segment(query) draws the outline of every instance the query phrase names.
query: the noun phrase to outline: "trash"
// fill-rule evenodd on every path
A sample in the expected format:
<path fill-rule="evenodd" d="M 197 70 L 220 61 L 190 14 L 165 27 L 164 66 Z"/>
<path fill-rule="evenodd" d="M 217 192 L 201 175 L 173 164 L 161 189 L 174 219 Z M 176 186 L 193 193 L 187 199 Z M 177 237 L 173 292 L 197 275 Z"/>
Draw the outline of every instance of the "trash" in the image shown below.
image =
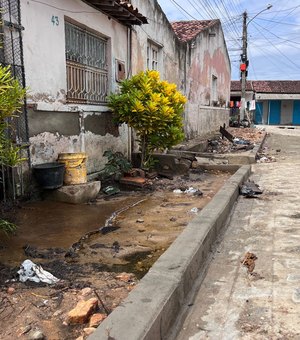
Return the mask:
<path fill-rule="evenodd" d="M 113 195 L 119 193 L 120 191 L 120 189 L 116 187 L 112 186 L 108 186 L 106 187 L 102 190 L 105 194 L 109 195 Z"/>
<path fill-rule="evenodd" d="M 240 187 L 240 194 L 249 198 L 256 198 L 258 194 L 259 195 L 263 193 L 263 192 L 259 187 L 259 186 L 252 181 L 248 180 L 241 186 Z"/>
<path fill-rule="evenodd" d="M 199 209 L 196 207 L 193 208 L 189 211 L 193 213 L 198 213 Z"/>
<path fill-rule="evenodd" d="M 192 194 L 196 193 L 198 189 L 192 188 L 194 187 L 190 187 L 184 191 L 184 193 L 191 194 Z"/>
<path fill-rule="evenodd" d="M 249 143 L 251 142 L 243 139 L 238 138 L 234 138 L 233 141 L 235 144 L 247 145 L 251 144 Z"/>
<path fill-rule="evenodd" d="M 194 187 L 191 187 L 187 189 L 183 192 L 189 194 L 193 194 L 195 196 L 202 196 L 203 194 L 203 192 L 201 190 L 193 188 Z"/>
<path fill-rule="evenodd" d="M 41 266 L 34 263 L 30 260 L 27 259 L 21 264 L 20 269 L 18 272 L 19 276 L 19 280 L 22 282 L 26 282 L 27 280 L 39 283 L 40 282 L 48 283 L 49 284 L 54 284 L 56 283 L 60 280 L 54 276 L 50 273 L 44 270 Z"/>
<path fill-rule="evenodd" d="M 175 189 L 174 188 L 173 193 L 180 194 L 184 192 L 180 189 Z"/>
<path fill-rule="evenodd" d="M 252 273 L 255 267 L 255 261 L 257 258 L 257 257 L 254 253 L 248 252 L 245 255 L 243 260 L 241 260 L 241 263 L 248 268 L 248 273 Z"/>

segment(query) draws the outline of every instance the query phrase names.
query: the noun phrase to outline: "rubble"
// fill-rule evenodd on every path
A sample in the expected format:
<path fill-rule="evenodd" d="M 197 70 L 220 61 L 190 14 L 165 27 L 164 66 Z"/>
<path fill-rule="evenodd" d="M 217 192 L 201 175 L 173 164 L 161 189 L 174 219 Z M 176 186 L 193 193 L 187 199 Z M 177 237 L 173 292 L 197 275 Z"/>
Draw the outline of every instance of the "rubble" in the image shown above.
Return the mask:
<path fill-rule="evenodd" d="M 213 139 L 208 140 L 208 147 L 207 151 L 214 153 L 227 153 L 243 151 L 251 150 L 262 140 L 264 132 L 258 129 L 252 128 L 229 128 L 225 129 L 220 126 L 220 131 L 221 135 L 227 139 L 220 137 Z"/>
<path fill-rule="evenodd" d="M 276 162 L 276 158 L 273 156 L 269 155 L 268 151 L 269 151 L 267 146 L 265 146 L 257 153 L 256 157 L 257 163 L 265 163 Z M 276 150 L 277 153 L 281 151 L 280 150 L 278 151 Z"/>

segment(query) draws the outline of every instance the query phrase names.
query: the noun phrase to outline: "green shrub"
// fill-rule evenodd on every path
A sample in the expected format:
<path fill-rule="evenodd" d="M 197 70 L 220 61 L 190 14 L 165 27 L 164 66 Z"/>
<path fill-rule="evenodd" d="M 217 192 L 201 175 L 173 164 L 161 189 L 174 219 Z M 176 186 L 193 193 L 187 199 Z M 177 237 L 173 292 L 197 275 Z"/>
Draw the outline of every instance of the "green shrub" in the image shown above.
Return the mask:
<path fill-rule="evenodd" d="M 155 150 L 163 150 L 176 144 L 184 138 L 182 113 L 186 99 L 177 89 L 175 84 L 160 80 L 159 72 L 151 70 L 139 73 L 128 80 L 124 80 L 120 86 L 120 93 L 109 95 L 109 107 L 113 110 L 115 121 L 120 124 L 125 123 L 134 129 L 137 135 L 141 153 L 141 166 L 147 168 L 153 159 L 152 155 Z"/>

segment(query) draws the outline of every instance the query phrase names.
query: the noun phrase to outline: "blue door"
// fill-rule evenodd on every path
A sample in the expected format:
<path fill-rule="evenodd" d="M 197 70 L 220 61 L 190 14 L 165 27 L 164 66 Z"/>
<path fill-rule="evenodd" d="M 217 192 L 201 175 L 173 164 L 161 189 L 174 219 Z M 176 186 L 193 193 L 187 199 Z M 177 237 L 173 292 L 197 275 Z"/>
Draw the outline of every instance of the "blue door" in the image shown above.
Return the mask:
<path fill-rule="evenodd" d="M 269 102 L 269 124 L 272 125 L 278 125 L 280 124 L 281 112 L 281 101 L 279 100 L 272 100 L 270 101 Z"/>
<path fill-rule="evenodd" d="M 261 102 L 256 102 L 255 120 L 255 124 L 262 124 L 263 112 L 263 103 Z"/>
<path fill-rule="evenodd" d="M 291 122 L 295 125 L 300 125 L 300 100 L 296 100 L 294 101 L 293 114 L 293 122 Z"/>

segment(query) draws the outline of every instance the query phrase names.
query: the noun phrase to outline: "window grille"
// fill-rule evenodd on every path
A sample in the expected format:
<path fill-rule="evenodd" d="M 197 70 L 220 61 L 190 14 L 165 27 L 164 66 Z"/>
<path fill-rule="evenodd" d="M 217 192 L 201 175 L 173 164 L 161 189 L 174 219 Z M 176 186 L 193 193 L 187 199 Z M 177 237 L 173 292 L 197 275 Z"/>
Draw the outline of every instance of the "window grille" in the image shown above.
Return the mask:
<path fill-rule="evenodd" d="M 108 87 L 108 74 L 107 51 L 107 39 L 102 38 L 73 24 L 66 22 L 65 27 L 66 58 L 67 72 L 67 102 L 72 103 L 76 103 L 95 104 L 102 103 L 107 101 Z"/>
<path fill-rule="evenodd" d="M 159 50 L 158 46 L 155 45 L 150 42 L 148 42 L 147 51 L 147 69 L 154 70 L 158 70 L 159 58 Z"/>

